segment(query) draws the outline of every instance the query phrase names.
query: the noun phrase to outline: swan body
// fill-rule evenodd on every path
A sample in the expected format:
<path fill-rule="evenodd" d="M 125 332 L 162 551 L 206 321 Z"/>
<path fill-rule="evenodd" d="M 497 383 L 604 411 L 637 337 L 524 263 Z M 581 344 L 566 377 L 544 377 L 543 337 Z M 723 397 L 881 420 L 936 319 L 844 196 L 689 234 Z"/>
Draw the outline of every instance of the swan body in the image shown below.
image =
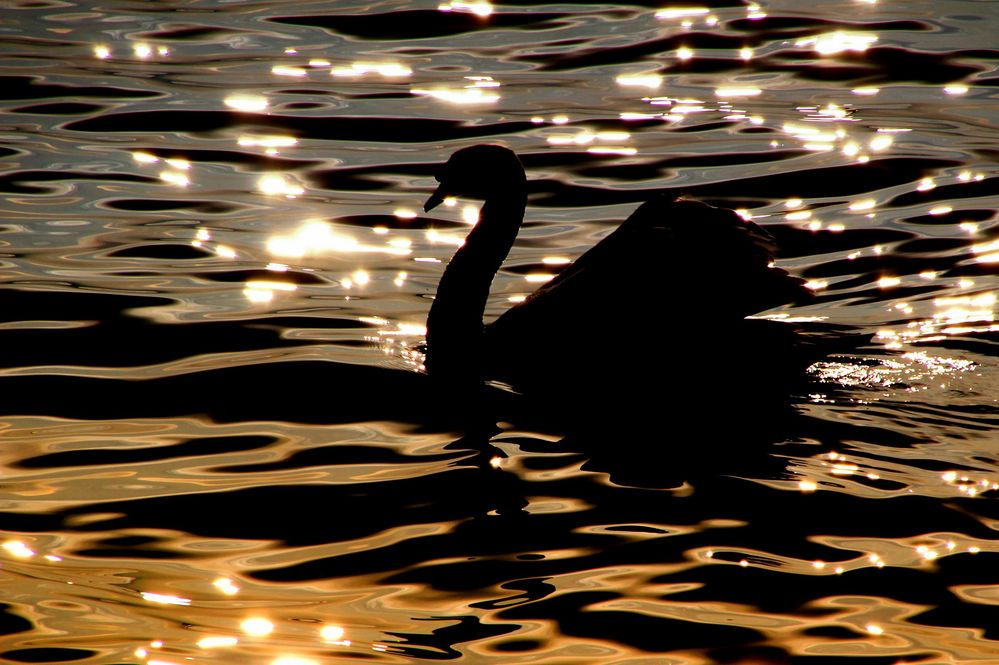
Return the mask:
<path fill-rule="evenodd" d="M 525 213 L 527 194 L 525 171 L 514 152 L 500 146 L 480 145 L 456 151 L 437 176 L 440 185 L 424 206 L 427 212 L 450 195 L 484 199 L 478 222 L 447 266 L 428 316 L 425 366 L 429 375 L 455 386 L 468 386 L 489 379 L 501 381 L 521 392 L 549 395 L 623 394 L 649 378 L 679 394 L 708 379 L 727 381 L 737 376 L 749 378 L 749 387 L 780 383 L 785 376 L 803 370 L 794 329 L 786 324 L 746 316 L 812 295 L 802 281 L 773 266 L 774 240 L 766 231 L 731 211 L 698 202 L 657 197 L 641 205 L 622 225 L 528 297 L 487 326 L 482 319 L 492 279 L 511 248 Z"/>

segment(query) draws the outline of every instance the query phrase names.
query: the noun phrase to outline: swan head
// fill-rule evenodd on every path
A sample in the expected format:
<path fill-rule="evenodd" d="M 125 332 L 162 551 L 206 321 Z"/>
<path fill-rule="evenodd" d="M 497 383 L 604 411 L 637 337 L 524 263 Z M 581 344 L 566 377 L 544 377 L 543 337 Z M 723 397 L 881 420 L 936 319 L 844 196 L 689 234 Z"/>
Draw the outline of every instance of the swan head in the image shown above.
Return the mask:
<path fill-rule="evenodd" d="M 518 189 L 523 189 L 526 178 L 524 168 L 514 152 L 504 147 L 496 145 L 477 145 L 457 150 L 434 176 L 440 184 L 425 204 L 424 209 L 427 213 L 446 199 L 451 196 L 484 199 L 507 195 Z"/>

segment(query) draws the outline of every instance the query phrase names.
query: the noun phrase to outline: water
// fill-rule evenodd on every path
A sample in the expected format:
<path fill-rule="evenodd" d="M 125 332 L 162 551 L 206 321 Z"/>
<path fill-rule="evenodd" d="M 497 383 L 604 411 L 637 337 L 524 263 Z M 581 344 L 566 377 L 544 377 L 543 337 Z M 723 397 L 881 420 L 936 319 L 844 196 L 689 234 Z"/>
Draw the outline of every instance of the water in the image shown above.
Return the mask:
<path fill-rule="evenodd" d="M 633 5 L 501 5 L 483 17 L 457 2 L 447 13 L 432 3 L 5 3 L 0 25 L 3 76 L 2 369 L 1 658 L 12 662 L 305 664 L 342 662 L 657 663 L 993 662 L 999 647 L 996 574 L 997 393 L 996 54 L 999 5 L 989 2 L 843 2 L 730 5 L 682 16 Z M 782 242 L 780 265 L 812 281 L 816 302 L 767 314 L 877 337 L 874 343 L 814 367 L 814 383 L 781 415 L 733 420 L 740 398 L 723 376 L 698 413 L 627 414 L 600 434 L 561 429 L 513 410 L 497 435 L 461 434 L 415 370 L 422 323 L 443 265 L 475 215 L 459 205 L 422 215 L 434 168 L 457 148 L 498 140 L 522 155 L 532 180 L 527 223 L 492 292 L 490 318 L 604 235 L 654 191 L 665 190 L 748 211 Z M 647 354 L 668 354 L 637 312 L 620 327 Z M 724 270 L 704 247 L 704 271 Z M 677 311 L 677 326 L 698 325 Z"/>

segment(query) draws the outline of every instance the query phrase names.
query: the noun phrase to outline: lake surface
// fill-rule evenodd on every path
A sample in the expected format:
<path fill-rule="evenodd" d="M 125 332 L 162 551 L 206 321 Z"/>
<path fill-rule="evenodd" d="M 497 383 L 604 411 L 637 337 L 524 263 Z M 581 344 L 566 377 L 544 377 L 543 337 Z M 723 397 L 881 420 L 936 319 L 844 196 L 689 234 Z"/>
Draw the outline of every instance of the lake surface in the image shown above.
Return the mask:
<path fill-rule="evenodd" d="M 984 1 L 719 2 L 714 6 L 421 2 L 39 2 L 6 2 L 0 17 L 0 197 L 0 395 L 0 604 L 0 658 L 8 662 L 317 664 L 361 661 L 572 664 L 833 663 L 849 657 L 871 664 L 995 662 L 999 647 L 999 402 L 998 277 L 999 3 Z M 513 405 L 495 432 L 462 432 L 418 371 L 425 316 L 443 267 L 475 219 L 478 201 L 422 213 L 437 168 L 454 150 L 485 141 L 516 149 L 528 170 L 530 197 L 525 226 L 493 289 L 486 316 L 493 318 L 604 236 L 656 191 L 742 210 L 781 242 L 778 265 L 810 281 L 814 303 L 763 313 L 814 328 L 873 339 L 813 367 L 809 385 L 773 414 L 744 414 L 736 367 L 690 409 L 619 415 L 598 432 L 552 424 Z M 637 313 L 621 320 L 621 345 L 652 357 L 674 354 Z M 675 324 L 697 334 L 698 321 L 678 310 Z M 704 273 L 726 270 L 702 247 Z M 683 387 L 683 374 L 653 378 Z"/>

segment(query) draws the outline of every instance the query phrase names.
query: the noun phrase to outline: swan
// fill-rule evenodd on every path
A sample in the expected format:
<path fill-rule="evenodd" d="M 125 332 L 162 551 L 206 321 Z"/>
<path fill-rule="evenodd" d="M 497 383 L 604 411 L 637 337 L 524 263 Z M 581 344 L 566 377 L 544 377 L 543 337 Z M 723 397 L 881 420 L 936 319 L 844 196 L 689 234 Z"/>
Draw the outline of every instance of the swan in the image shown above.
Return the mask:
<path fill-rule="evenodd" d="M 812 297 L 804 282 L 773 265 L 774 239 L 765 230 L 732 211 L 696 201 L 657 196 L 641 205 L 625 222 L 536 291 L 486 326 L 482 320 L 492 281 L 511 248 L 524 218 L 528 193 L 525 170 L 515 152 L 499 145 L 476 145 L 455 151 L 435 177 L 440 184 L 423 206 L 428 213 L 448 197 L 483 199 L 479 219 L 446 267 L 428 315 L 424 366 L 429 376 L 460 391 L 488 380 L 543 397 L 558 396 L 572 402 L 648 394 L 647 384 L 654 383 L 656 394 L 674 397 L 733 383 L 756 396 L 807 367 L 793 326 L 771 320 L 746 318 L 766 309 Z"/>

